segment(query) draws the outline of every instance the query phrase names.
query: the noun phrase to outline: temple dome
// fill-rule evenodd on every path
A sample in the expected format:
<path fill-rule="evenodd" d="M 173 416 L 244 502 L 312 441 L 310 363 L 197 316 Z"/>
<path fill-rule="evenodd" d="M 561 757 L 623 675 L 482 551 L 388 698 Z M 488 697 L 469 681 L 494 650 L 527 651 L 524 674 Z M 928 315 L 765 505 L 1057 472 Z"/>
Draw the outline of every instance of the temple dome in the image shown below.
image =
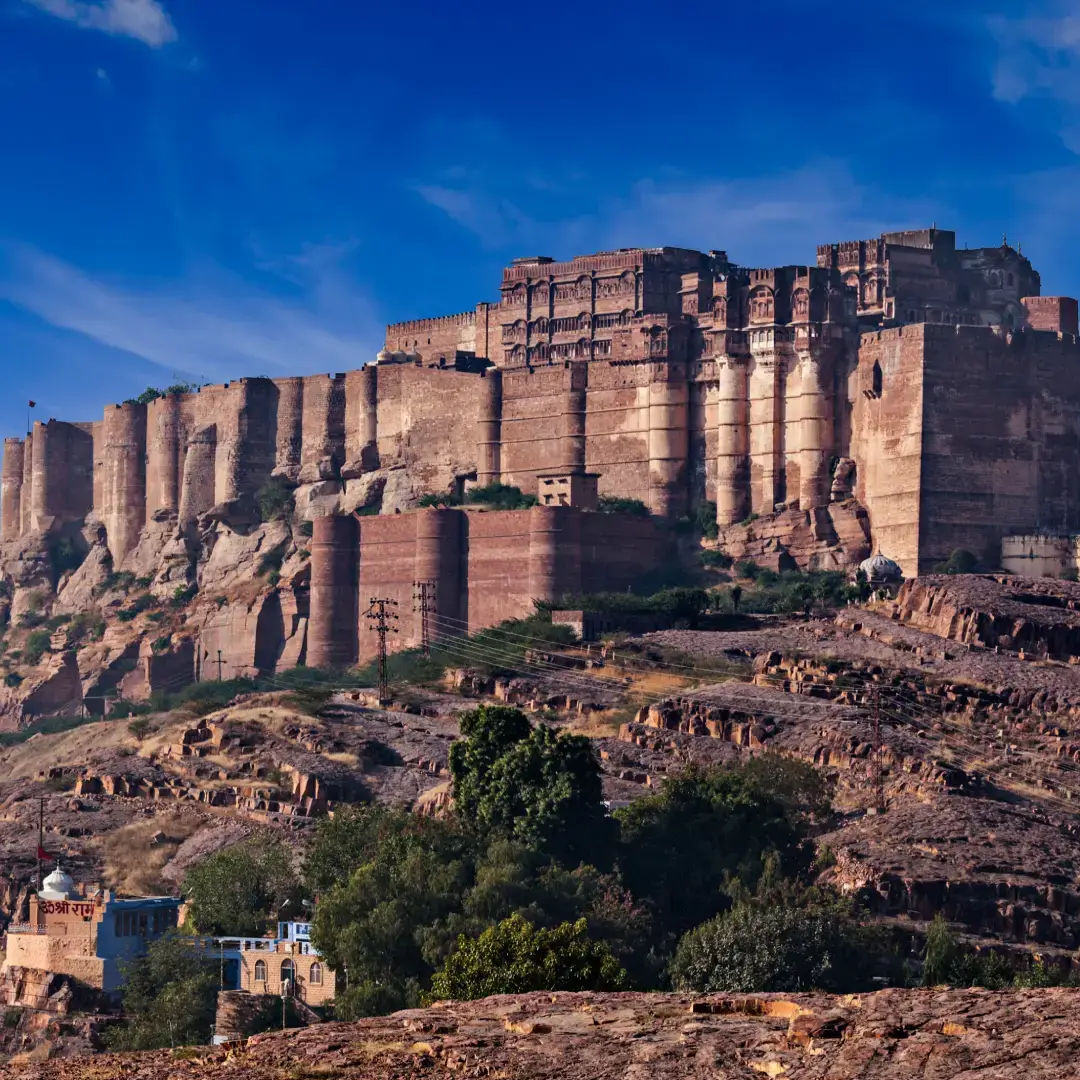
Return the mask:
<path fill-rule="evenodd" d="M 38 894 L 42 899 L 51 900 L 61 900 L 70 899 L 75 893 L 75 884 L 72 878 L 58 866 L 44 880 L 42 887 Z"/>
<path fill-rule="evenodd" d="M 384 347 L 378 353 L 375 360 L 376 364 L 382 364 L 390 362 L 392 358 L 392 355 L 389 350 Z"/>
<path fill-rule="evenodd" d="M 869 581 L 891 581 L 902 580 L 903 576 L 900 566 L 892 560 L 878 552 L 862 562 L 859 568 L 866 576 Z"/>

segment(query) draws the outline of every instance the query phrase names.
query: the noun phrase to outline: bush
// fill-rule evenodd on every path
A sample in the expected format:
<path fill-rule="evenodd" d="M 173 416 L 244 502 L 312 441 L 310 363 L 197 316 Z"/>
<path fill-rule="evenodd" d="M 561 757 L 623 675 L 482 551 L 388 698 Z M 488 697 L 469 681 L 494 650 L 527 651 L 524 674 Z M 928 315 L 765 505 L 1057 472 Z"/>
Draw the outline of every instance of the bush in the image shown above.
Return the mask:
<path fill-rule="evenodd" d="M 788 906 L 763 906 L 742 902 L 729 911 L 688 932 L 680 942 L 671 965 L 671 979 L 676 990 L 704 993 L 729 992 L 745 993 L 823 990 L 836 992 L 857 990 L 871 986 L 858 925 L 830 911 L 806 910 Z"/>
<path fill-rule="evenodd" d="M 486 930 L 477 938 L 459 937 L 457 950 L 432 978 L 431 997 L 435 999 L 470 1000 L 497 994 L 521 994 L 536 991 L 618 991 L 626 988 L 627 976 L 607 945 L 589 939 L 585 918 L 550 929 L 534 927 L 518 913 Z"/>
<path fill-rule="evenodd" d="M 105 1035 L 106 1047 L 116 1050 L 143 1050 L 208 1042 L 214 1018 L 219 977 L 216 963 L 182 935 L 171 933 L 148 944 L 145 955 L 123 965 L 123 996 L 124 1012 L 130 1019 L 126 1026 L 110 1028 Z"/>
<path fill-rule="evenodd" d="M 294 496 L 292 487 L 280 477 L 272 477 L 259 490 L 256 497 L 261 521 L 265 523 L 270 521 L 283 519 L 291 516 L 294 508 Z"/>
<path fill-rule="evenodd" d="M 298 527 L 299 534 L 304 537 L 309 538 L 313 537 L 313 522 L 309 520 L 301 521 Z"/>
<path fill-rule="evenodd" d="M 695 513 L 695 523 L 704 536 L 709 539 L 716 539 L 719 533 L 717 521 L 717 506 L 714 501 L 706 500 L 698 504 Z"/>
<path fill-rule="evenodd" d="M 128 725 L 128 731 L 136 738 L 141 741 L 152 729 L 152 723 L 147 717 L 140 717 L 132 720 Z"/>
<path fill-rule="evenodd" d="M 36 665 L 46 653 L 51 652 L 51 635 L 48 630 L 42 629 L 30 633 L 22 650 L 22 660 L 29 665 Z"/>
<path fill-rule="evenodd" d="M 731 568 L 734 561 L 732 557 L 723 552 L 716 550 L 701 550 L 699 553 L 699 560 L 702 565 L 726 570 Z"/>
<path fill-rule="evenodd" d="M 78 569 L 86 558 L 86 551 L 75 539 L 69 536 L 63 537 L 54 537 L 49 544 L 49 554 L 54 582 L 58 580 L 64 573 Z"/>
<path fill-rule="evenodd" d="M 4 676 L 4 686 L 11 688 L 16 688 L 22 683 L 23 677 L 17 673 L 11 672 Z"/>
<path fill-rule="evenodd" d="M 744 579 L 756 579 L 762 572 L 762 568 L 755 562 L 751 560 L 741 560 L 734 563 L 734 572 L 736 577 Z"/>
<path fill-rule="evenodd" d="M 946 561 L 935 565 L 933 569 L 935 573 L 944 574 L 968 574 L 974 572 L 978 565 L 978 558 L 970 551 L 963 549 L 955 549 Z"/>
<path fill-rule="evenodd" d="M 169 607 L 173 609 L 179 609 L 184 607 L 197 595 L 198 589 L 197 584 L 193 583 L 187 586 L 177 586 L 172 596 L 169 600 Z"/>
<path fill-rule="evenodd" d="M 616 496 L 606 496 L 599 496 L 598 505 L 598 511 L 605 513 L 621 513 L 644 517 L 650 517 L 650 511 L 647 505 L 639 499 Z"/>
<path fill-rule="evenodd" d="M 460 716 L 461 738 L 450 747 L 450 768 L 457 811 L 477 828 L 509 837 L 573 866 L 581 862 L 605 862 L 613 832 L 603 802 L 599 761 L 587 737 L 557 732 L 542 723 L 533 727 L 521 711 L 509 707 L 483 706 Z"/>

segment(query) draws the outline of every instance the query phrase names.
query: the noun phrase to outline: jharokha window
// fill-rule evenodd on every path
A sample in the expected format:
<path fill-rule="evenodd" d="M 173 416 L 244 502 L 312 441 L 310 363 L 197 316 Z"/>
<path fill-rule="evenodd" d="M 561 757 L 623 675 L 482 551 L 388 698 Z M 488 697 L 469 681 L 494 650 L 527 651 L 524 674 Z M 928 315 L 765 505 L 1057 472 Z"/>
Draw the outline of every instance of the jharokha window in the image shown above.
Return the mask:
<path fill-rule="evenodd" d="M 267 978 L 267 969 L 265 961 L 260 960 L 255 963 L 255 972 L 254 977 L 256 982 L 261 982 L 265 983 Z"/>

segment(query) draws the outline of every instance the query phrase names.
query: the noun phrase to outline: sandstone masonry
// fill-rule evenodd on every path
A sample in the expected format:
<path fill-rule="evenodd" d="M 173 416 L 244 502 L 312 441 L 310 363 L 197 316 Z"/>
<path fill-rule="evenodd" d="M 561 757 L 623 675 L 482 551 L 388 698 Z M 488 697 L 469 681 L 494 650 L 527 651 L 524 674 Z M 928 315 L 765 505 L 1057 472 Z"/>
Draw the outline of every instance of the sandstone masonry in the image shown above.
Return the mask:
<path fill-rule="evenodd" d="M 536 493 L 541 474 L 596 472 L 600 494 L 642 498 L 655 514 L 676 518 L 711 499 L 723 529 L 782 508 L 807 512 L 855 497 L 869 512 L 873 543 L 913 574 L 964 546 L 992 560 L 1005 535 L 1080 531 L 1080 397 L 1076 300 L 1040 296 L 1041 282 L 1029 261 L 1010 245 L 958 251 L 953 233 L 934 228 L 821 246 L 814 266 L 744 269 L 721 253 L 676 248 L 626 249 L 556 262 L 543 256 L 517 260 L 504 271 L 499 300 L 465 313 L 392 325 L 377 362 L 347 373 L 282 379 L 246 379 L 140 404 L 109 406 L 100 422 L 38 422 L 24 440 L 6 439 L 0 479 L 0 536 L 6 542 L 96 519 L 118 567 L 151 521 L 175 515 L 182 529 L 215 506 L 252 494 L 274 476 L 310 490 L 305 516 L 333 512 L 346 485 L 365 477 L 404 478 L 408 497 L 497 480 Z"/>

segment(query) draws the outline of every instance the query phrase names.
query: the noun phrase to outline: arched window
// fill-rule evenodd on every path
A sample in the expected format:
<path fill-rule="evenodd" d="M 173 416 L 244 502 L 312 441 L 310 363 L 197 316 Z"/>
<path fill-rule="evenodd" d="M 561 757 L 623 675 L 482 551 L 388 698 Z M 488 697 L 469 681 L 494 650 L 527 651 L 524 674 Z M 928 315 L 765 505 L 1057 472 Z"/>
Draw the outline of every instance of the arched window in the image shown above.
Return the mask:
<path fill-rule="evenodd" d="M 322 985 L 322 971 L 321 964 L 316 962 L 311 965 L 309 973 L 309 981 L 311 985 Z"/>
<path fill-rule="evenodd" d="M 883 389 L 883 374 L 879 363 L 875 361 L 872 374 L 872 389 L 875 397 L 880 397 Z"/>
<path fill-rule="evenodd" d="M 265 961 L 262 960 L 258 960 L 255 965 L 255 982 L 260 982 L 265 983 L 267 979 L 267 970 Z"/>

